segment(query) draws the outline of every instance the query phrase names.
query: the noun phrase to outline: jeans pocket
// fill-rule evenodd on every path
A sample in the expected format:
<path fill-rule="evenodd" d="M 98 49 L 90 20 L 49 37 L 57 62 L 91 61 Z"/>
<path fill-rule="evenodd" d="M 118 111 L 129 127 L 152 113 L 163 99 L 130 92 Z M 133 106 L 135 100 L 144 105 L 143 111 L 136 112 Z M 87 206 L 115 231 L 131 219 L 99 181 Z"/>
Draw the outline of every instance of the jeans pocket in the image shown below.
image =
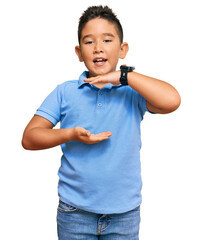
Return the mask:
<path fill-rule="evenodd" d="M 60 200 L 59 202 L 58 209 L 56 209 L 60 212 L 65 213 L 71 212 L 75 212 L 78 208 L 72 206 L 63 202 Z"/>

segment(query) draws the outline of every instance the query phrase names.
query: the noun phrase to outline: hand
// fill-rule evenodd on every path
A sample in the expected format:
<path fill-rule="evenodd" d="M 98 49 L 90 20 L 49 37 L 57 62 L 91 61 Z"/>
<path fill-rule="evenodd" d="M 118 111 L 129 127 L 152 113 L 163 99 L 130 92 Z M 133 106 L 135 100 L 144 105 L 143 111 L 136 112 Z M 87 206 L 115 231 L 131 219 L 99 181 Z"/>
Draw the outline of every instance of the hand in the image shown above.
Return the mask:
<path fill-rule="evenodd" d="M 90 85 L 92 85 L 96 83 L 110 83 L 114 85 L 119 85 L 120 83 L 120 81 L 121 71 L 114 71 L 116 72 L 112 72 L 102 75 L 98 75 L 98 76 L 85 79 L 84 78 L 84 82 L 89 82 Z"/>
<path fill-rule="evenodd" d="M 112 134 L 109 130 L 108 132 L 104 132 L 97 134 L 92 134 L 87 130 L 84 128 L 80 127 L 76 127 L 73 129 L 74 133 L 74 137 L 71 139 L 74 141 L 79 141 L 88 144 L 92 144 L 97 143 L 104 140 L 108 139 Z"/>

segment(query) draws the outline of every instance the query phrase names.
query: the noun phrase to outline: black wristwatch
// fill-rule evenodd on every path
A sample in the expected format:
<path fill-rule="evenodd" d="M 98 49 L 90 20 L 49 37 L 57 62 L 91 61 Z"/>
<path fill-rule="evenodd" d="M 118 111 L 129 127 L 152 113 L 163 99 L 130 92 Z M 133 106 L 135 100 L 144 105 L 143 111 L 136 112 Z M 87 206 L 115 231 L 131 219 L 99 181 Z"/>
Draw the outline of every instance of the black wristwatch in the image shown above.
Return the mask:
<path fill-rule="evenodd" d="M 121 72 L 120 83 L 123 85 L 128 85 L 127 77 L 127 73 L 130 72 L 131 72 L 136 68 L 132 66 L 128 66 L 122 65 L 120 66 Z"/>

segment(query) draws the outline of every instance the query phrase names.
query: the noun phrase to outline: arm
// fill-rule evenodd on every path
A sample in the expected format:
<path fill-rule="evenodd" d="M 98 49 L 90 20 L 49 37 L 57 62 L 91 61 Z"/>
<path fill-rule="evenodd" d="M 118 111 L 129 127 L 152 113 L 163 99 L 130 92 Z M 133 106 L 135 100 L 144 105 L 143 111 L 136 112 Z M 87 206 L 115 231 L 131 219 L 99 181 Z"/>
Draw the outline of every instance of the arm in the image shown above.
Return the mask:
<path fill-rule="evenodd" d="M 153 78 L 134 72 L 129 72 L 128 75 L 128 83 L 131 88 L 132 88 L 145 98 L 147 102 L 147 106 L 148 110 L 155 113 L 159 113 L 163 114 L 172 112 L 176 110 L 179 106 L 181 101 L 180 95 L 179 94 L 175 88 L 169 84 L 163 81 Z M 121 71 L 116 71 L 103 75 L 102 75 L 95 77 L 89 78 L 84 80 L 85 82 L 89 82 L 91 85 L 97 83 L 111 83 L 115 85 L 119 85 L 120 83 L 120 79 Z"/>
<path fill-rule="evenodd" d="M 25 149 L 30 150 L 38 150 L 50 148 L 54 147 L 67 142 L 70 141 L 79 141 L 88 144 L 93 144 L 107 139 L 112 135 L 111 132 L 105 132 L 97 134 L 92 134 L 88 131 L 85 129 L 81 127 L 77 127 L 69 129 L 52 129 L 54 125 L 51 122 L 44 118 L 39 116 L 34 116 L 29 123 L 25 129 L 22 140 L 22 145 Z"/>
<path fill-rule="evenodd" d="M 181 101 L 180 95 L 179 94 L 175 88 L 169 84 L 163 81 L 153 78 L 134 72 L 130 72 L 129 74 L 128 72 L 128 84 L 141 95 L 145 98 L 147 102 L 147 106 L 148 110 L 155 113 L 159 113 L 163 114 L 172 112 L 176 110 L 179 106 Z"/>

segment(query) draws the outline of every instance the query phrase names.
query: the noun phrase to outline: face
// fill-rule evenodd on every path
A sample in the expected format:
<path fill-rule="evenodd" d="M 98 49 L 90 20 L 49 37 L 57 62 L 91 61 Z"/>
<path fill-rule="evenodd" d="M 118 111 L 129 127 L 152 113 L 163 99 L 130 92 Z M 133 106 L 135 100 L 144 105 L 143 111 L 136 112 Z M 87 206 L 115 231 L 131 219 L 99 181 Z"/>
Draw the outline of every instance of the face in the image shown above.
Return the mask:
<path fill-rule="evenodd" d="M 95 76 L 104 74 L 115 71 L 119 58 L 123 59 L 126 55 L 128 50 L 128 43 L 123 43 L 121 44 L 115 25 L 107 20 L 99 18 L 96 18 L 86 23 L 81 33 L 80 46 L 76 46 L 75 49 L 80 61 L 83 61 L 89 71 L 90 75 L 89 77 L 93 77 Z"/>

